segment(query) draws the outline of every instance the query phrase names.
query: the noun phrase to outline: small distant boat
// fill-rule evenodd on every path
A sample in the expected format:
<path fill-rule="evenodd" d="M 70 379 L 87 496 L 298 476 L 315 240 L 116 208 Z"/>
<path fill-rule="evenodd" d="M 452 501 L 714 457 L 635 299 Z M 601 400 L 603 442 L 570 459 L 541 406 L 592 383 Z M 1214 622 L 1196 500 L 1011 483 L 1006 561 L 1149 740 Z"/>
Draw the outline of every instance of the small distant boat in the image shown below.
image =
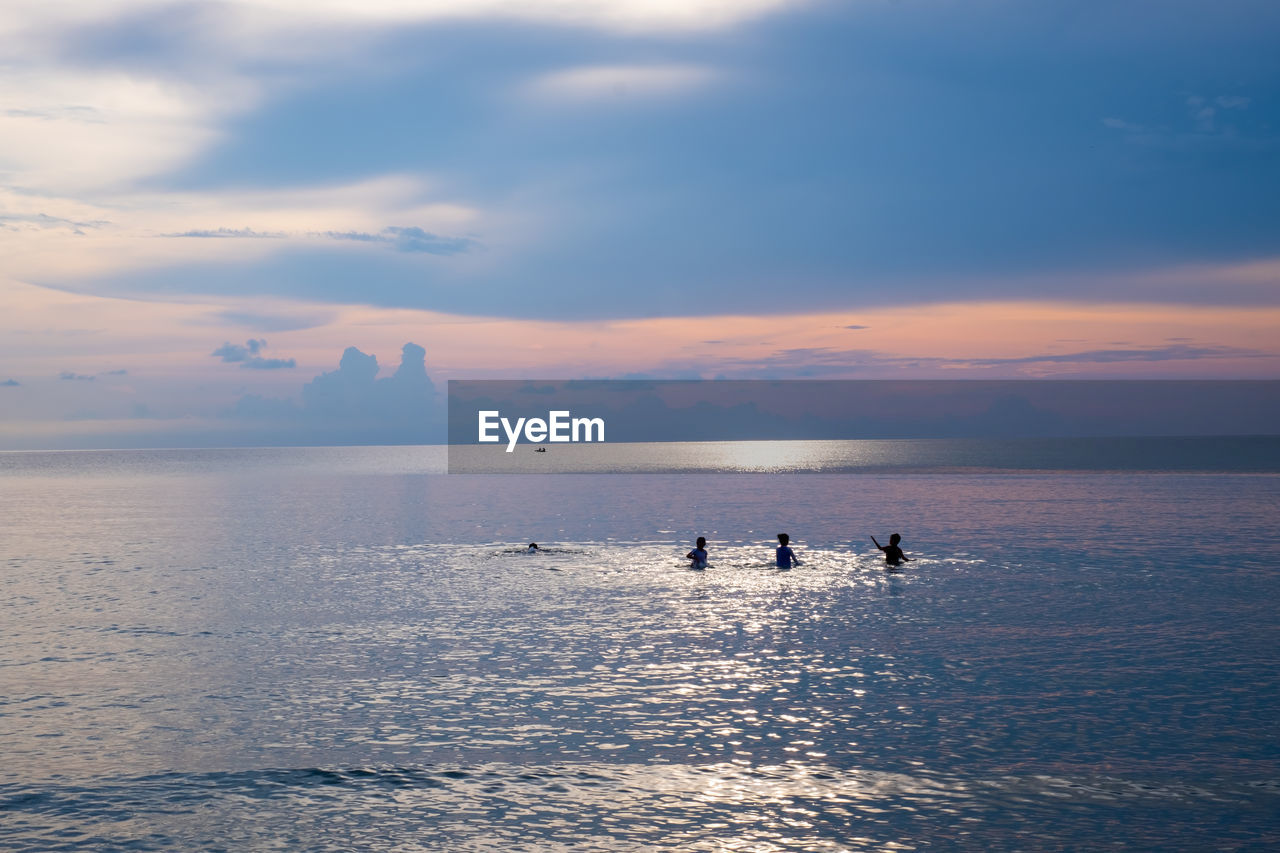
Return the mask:
<path fill-rule="evenodd" d="M 539 453 L 543 453 L 547 452 L 547 448 L 543 447 L 539 447 L 534 450 L 534 452 Z"/>

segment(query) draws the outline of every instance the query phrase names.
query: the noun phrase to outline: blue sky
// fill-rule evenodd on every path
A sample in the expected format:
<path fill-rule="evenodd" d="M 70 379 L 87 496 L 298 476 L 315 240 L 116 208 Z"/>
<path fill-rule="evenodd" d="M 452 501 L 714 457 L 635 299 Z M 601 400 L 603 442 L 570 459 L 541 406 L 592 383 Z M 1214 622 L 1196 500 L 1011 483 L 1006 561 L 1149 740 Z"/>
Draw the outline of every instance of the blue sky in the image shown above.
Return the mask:
<path fill-rule="evenodd" d="M 1276 377 L 1280 276 L 1280 6 L 1261 2 L 725 2 L 501 2 L 171 2 L 135 0 L 53 4 L 17 0 L 0 17 L 7 82 L 0 94 L 0 297 L 10 304 L 0 360 L 1 417 L 14 437 L 40 423 L 110 421 L 119 432 L 196 419 L 212 430 L 230 424 L 245 394 L 301 402 L 301 389 L 353 346 L 379 354 L 389 373 L 404 342 L 422 344 L 431 375 L 782 375 L 952 375 Z M 271 369 L 243 371 L 209 353 L 262 340 Z M 828 330 L 857 326 L 867 333 L 845 344 Z M 55 380 L 62 373 L 104 376 L 94 383 Z"/>

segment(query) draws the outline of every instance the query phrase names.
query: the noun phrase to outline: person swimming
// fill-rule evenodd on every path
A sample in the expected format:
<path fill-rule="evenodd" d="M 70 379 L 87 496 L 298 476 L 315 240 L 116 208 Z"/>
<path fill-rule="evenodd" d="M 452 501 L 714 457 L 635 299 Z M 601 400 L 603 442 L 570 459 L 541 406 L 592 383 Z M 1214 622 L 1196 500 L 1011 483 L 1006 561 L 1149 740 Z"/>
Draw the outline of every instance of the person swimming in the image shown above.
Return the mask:
<path fill-rule="evenodd" d="M 874 544 L 884 553 L 886 562 L 890 566 L 896 566 L 903 562 L 910 562 L 911 558 L 906 557 L 899 545 L 901 541 L 901 536 L 897 533 L 891 534 L 888 546 L 883 546 L 872 536 L 871 538 Z"/>
<path fill-rule="evenodd" d="M 705 537 L 698 537 L 696 541 L 696 547 L 685 556 L 692 561 L 690 568 L 695 569 L 705 569 L 708 564 L 708 557 L 706 549 L 706 541 Z"/>
<path fill-rule="evenodd" d="M 532 542 L 528 544 L 527 553 L 535 553 L 539 551 L 539 547 L 536 542 Z"/>
<path fill-rule="evenodd" d="M 799 566 L 800 564 L 793 551 L 789 546 L 789 535 L 785 533 L 781 533 L 776 535 L 780 544 L 776 551 L 776 564 L 778 568 L 789 569 L 793 566 Z"/>

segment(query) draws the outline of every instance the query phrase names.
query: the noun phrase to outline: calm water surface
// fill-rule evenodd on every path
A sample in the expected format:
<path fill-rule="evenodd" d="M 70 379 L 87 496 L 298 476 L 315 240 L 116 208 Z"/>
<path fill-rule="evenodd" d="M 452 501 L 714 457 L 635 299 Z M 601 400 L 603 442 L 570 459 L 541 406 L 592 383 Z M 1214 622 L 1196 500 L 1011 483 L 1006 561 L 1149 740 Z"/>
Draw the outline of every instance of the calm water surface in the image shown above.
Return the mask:
<path fill-rule="evenodd" d="M 0 454 L 0 847 L 7 850 L 348 849 L 507 850 L 1216 849 L 1261 850 L 1280 846 L 1280 687 L 1275 606 L 1280 590 L 1280 476 L 1272 473 L 1098 472 L 555 475 L 445 475 L 437 447 Z M 889 575 L 866 537 L 898 531 L 915 562 Z M 787 573 L 772 568 L 773 536 L 788 531 L 804 565 Z M 699 534 L 710 539 L 711 568 L 692 573 L 680 558 Z M 515 547 L 534 539 L 551 550 L 530 556 Z"/>

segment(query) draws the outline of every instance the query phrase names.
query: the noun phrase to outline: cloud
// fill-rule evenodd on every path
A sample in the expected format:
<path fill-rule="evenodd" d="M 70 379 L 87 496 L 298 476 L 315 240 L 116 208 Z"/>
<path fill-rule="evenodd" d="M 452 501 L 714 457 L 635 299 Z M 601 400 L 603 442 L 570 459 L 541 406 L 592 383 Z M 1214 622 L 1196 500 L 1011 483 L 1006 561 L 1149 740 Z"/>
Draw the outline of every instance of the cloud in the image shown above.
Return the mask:
<path fill-rule="evenodd" d="M 1252 98 L 1244 96 L 1219 96 L 1215 99 L 1215 103 L 1223 109 L 1232 109 L 1236 110 L 1247 109 L 1252 102 Z"/>
<path fill-rule="evenodd" d="M 240 1 L 215 5 L 216 12 L 199 18 L 205 30 L 192 33 L 171 24 L 172 35 L 218 42 L 237 36 L 252 50 L 265 52 L 271 46 L 288 55 L 306 49 L 295 36 L 298 32 L 327 31 L 351 37 L 360 33 L 427 23 L 454 21 L 500 22 L 507 21 L 614 32 L 681 33 L 723 29 L 797 4 L 795 0 L 520 0 L 416 0 L 410 4 L 400 0 L 276 0 L 270 4 Z M 155 0 L 101 0 L 85 8 L 53 11 L 40 0 L 9 0 L 15 11 L 10 20 L 27 22 L 26 30 L 38 33 L 46 40 L 59 30 L 81 28 L 102 33 L 113 22 L 157 14 Z M 20 29 L 0 20 L 0 33 Z"/>
<path fill-rule="evenodd" d="M 162 298 L 270 293 L 320 301 L 516 316 L 619 318 L 698 312 L 825 311 L 943 299 L 1092 297 L 1168 303 L 1184 294 L 1097 284 L 1100 276 L 1188 264 L 1223 265 L 1274 253 L 1276 160 L 1208 145 L 1195 150 L 1136 151 L 1124 143 L 1124 127 L 1194 130 L 1186 93 L 1203 92 L 1220 125 L 1229 112 L 1245 138 L 1276 126 L 1274 104 L 1262 96 L 1274 15 L 1232 2 L 1212 12 L 1181 2 L 1162 7 L 1150 39 L 1128 40 L 1141 29 L 1129 9 L 1090 9 L 1072 31 L 1047 39 L 1043 24 L 1067 7 L 1060 0 L 1005 16 L 986 5 L 956 10 L 905 4 L 532 0 L 527 4 L 374 1 L 375 12 L 332 0 L 315 4 L 162 4 L 109 0 L 59 16 L 18 0 L 38 39 L 11 37 L 31 63 L 2 95 L 26 137 L 0 131 L 0 159 L 15 163 L 10 184 L 57 196 L 0 192 L 0 209 L 115 224 L 87 241 L 64 233 L 0 250 L 19 278 L 73 291 Z M 602 98 L 689 92 L 700 96 L 650 109 L 595 109 Z M 525 88 L 589 108 L 562 110 L 512 101 Z M 1201 303 L 1234 299 L 1235 289 L 1202 282 L 1188 288 Z M 137 135 L 139 147 L 113 143 L 99 169 L 95 133 Z M 66 163 L 95 170 L 97 182 L 62 184 Z M 224 231 L 251 239 L 146 240 L 161 233 L 215 236 Z M 784 8 L 788 19 L 720 31 Z M 1275 301 L 1276 289 L 1250 288 L 1253 301 Z M 539 21 L 537 28 L 493 25 L 514 18 Z M 1190 52 L 1177 40 L 1192 35 L 1205 49 Z M 642 39 L 634 36 L 636 19 L 653 25 Z M 270 38 L 292 18 L 290 39 Z M 67 149 L 46 158 L 44 142 Z"/>
<path fill-rule="evenodd" d="M 665 64 L 661 65 L 601 65 L 570 68 L 541 75 L 525 86 L 525 90 L 532 96 L 543 99 L 590 101 L 625 98 L 633 96 L 648 97 L 685 93 L 704 88 L 724 77 L 724 73 L 708 66 L 688 64 Z"/>
<path fill-rule="evenodd" d="M 257 369 L 269 369 L 292 368 L 296 367 L 296 360 L 292 358 L 285 359 L 269 358 L 251 358 L 241 364 L 242 368 Z"/>
<path fill-rule="evenodd" d="M 809 378 L 846 375 L 870 370 L 914 368 L 935 369 L 1016 367 L 1054 364 L 1069 365 L 1144 363 L 1230 359 L 1275 358 L 1275 354 L 1259 350 L 1227 346 L 1196 346 L 1185 343 L 1161 347 L 1136 347 L 1128 349 L 1104 349 L 1065 353 L 1045 353 L 1012 357 L 947 357 L 892 354 L 869 349 L 842 349 L 830 347 L 800 347 L 781 350 L 765 356 L 718 360 L 713 366 L 735 376 L 754 376 L 774 378 Z M 677 378 L 671 370 L 661 373 L 663 378 Z"/>
<path fill-rule="evenodd" d="M 423 252 L 432 254 L 451 255 L 467 250 L 472 244 L 472 240 L 465 238 L 443 238 L 416 227 L 401 228 L 392 226 L 383 232 L 392 234 L 394 247 L 401 252 Z"/>
<path fill-rule="evenodd" d="M 1131 133 L 1138 133 L 1145 132 L 1146 128 L 1138 124 L 1113 117 L 1109 117 L 1102 119 L 1103 125 L 1109 128 L 1117 130 L 1122 130 Z"/>
<path fill-rule="evenodd" d="M 321 374 L 303 386 L 301 407 L 290 400 L 246 394 L 238 401 L 232 414 L 236 417 L 257 421 L 272 421 L 312 439 L 342 443 L 416 443 L 443 438 L 444 411 L 425 367 L 425 348 L 408 342 L 402 348 L 400 364 L 391 376 L 378 378 L 379 368 L 376 356 L 350 346 L 343 352 L 337 369 Z"/>
<path fill-rule="evenodd" d="M 219 358 L 225 363 L 237 363 L 243 368 L 264 370 L 271 369 L 292 368 L 296 367 L 296 360 L 292 358 L 284 359 L 262 357 L 258 354 L 267 344 L 266 340 L 260 339 L 249 339 L 244 346 L 228 342 L 213 351 L 210 355 Z"/>
<path fill-rule="evenodd" d="M 1227 346 L 1195 346 L 1188 344 L 1176 344 L 1170 346 L 1127 349 L 1103 349 L 1064 354 L 1040 354 L 1016 357 L 973 359 L 952 359 L 952 363 L 979 366 L 987 366 L 1044 363 L 1083 363 L 1106 364 L 1121 362 L 1146 362 L 1233 358 L 1273 358 L 1275 354 L 1257 350 Z"/>
<path fill-rule="evenodd" d="M 353 70 L 383 64 L 387 43 L 407 25 L 479 27 L 513 21 L 532 22 L 578 36 L 585 30 L 642 34 L 713 32 L 795 5 L 795 0 L 497 0 L 359 0 L 277 0 L 271 3 L 159 3 L 154 0 L 102 0 L 76 9 L 38 0 L 8 0 L 0 17 L 0 54 L 6 58 L 0 85 L 0 156 L 13 184 L 40 191 L 71 194 L 115 188 L 177 171 L 228 138 L 236 121 L 284 94 L 306 89 L 301 80 L 327 78 L 326 69 L 349 62 Z"/>
<path fill-rule="evenodd" d="M 0 79 L 0 102 L 15 105 L 0 116 L 0 150 L 4 155 L 9 182 L 48 194 L 75 194 L 103 190 L 175 168 L 217 139 L 217 123 L 230 114 L 254 106 L 258 98 L 247 91 L 254 87 L 232 77 L 206 80 L 196 85 L 167 69 L 86 68 L 78 63 L 64 63 L 46 55 L 21 62 L 13 41 L 0 35 L 0 50 L 7 54 L 5 73 Z"/>
<path fill-rule="evenodd" d="M 0 383 L 0 387 L 17 387 L 22 384 L 16 380 L 10 378 L 5 381 Z"/>
<path fill-rule="evenodd" d="M 158 236 L 170 238 L 231 238 L 254 239 L 280 239 L 288 236 L 283 232 L 261 232 L 248 228 L 232 229 L 224 228 L 209 230 L 191 230 L 179 233 L 167 233 Z"/>
<path fill-rule="evenodd" d="M 77 221 L 63 217 L 54 216 L 41 212 L 32 214 L 0 214 L 0 224 L 7 223 L 18 223 L 19 225 L 5 225 L 11 230 L 20 230 L 19 226 L 25 226 L 30 229 L 46 230 L 51 229 L 63 229 L 68 230 L 77 235 L 84 235 L 86 229 L 97 229 L 111 224 L 106 220 Z"/>
<path fill-rule="evenodd" d="M 260 231 L 249 228 L 239 228 L 195 229 L 182 232 L 159 234 L 165 238 L 261 239 L 274 239 L 317 237 L 331 240 L 386 244 L 399 251 L 449 255 L 465 251 L 475 245 L 475 239 L 459 237 L 444 237 L 415 226 L 402 227 L 390 226 L 375 234 L 355 231 L 328 231 L 303 234 L 280 231 Z"/>
<path fill-rule="evenodd" d="M 243 362 L 258 354 L 262 348 L 266 346 L 267 341 L 258 339 L 250 339 L 242 346 L 228 342 L 211 352 L 212 356 L 221 358 L 223 362 L 232 363 Z"/>
<path fill-rule="evenodd" d="M 1280 146 L 1280 139 L 1266 120 L 1254 121 L 1244 113 L 1253 103 L 1252 97 L 1240 95 L 1221 95 L 1212 98 L 1194 94 L 1183 99 L 1183 115 L 1166 116 L 1160 123 L 1142 123 L 1115 117 L 1104 118 L 1101 123 L 1108 128 L 1126 133 L 1126 141 L 1138 145 L 1187 151 L 1220 148 L 1252 150 L 1273 150 Z"/>
<path fill-rule="evenodd" d="M 100 375 L 113 376 L 120 376 L 128 374 L 128 370 L 121 368 L 102 372 Z"/>
<path fill-rule="evenodd" d="M 343 419 L 413 418 L 417 413 L 425 415 L 430 396 L 434 394 L 434 387 L 425 370 L 425 348 L 409 342 L 402 349 L 401 363 L 393 375 L 382 379 L 376 378 L 379 371 L 376 356 L 363 353 L 357 347 L 347 347 L 336 371 L 321 374 L 303 388 L 304 408 L 307 414 Z"/>
<path fill-rule="evenodd" d="M 476 241 L 470 238 L 444 237 L 428 232 L 419 227 L 387 227 L 377 234 L 362 232 L 323 232 L 321 236 L 334 240 L 386 244 L 401 252 L 452 255 L 467 251 L 475 245 Z"/>
<path fill-rule="evenodd" d="M 93 381 L 97 379 L 94 375 L 79 374 L 69 371 L 64 371 L 59 374 L 59 379 L 73 381 Z"/>
<path fill-rule="evenodd" d="M 304 330 L 322 326 L 331 321 L 331 315 L 318 313 L 294 314 L 270 314 L 249 312 L 234 310 L 219 311 L 215 316 L 218 321 L 267 332 Z"/>
<path fill-rule="evenodd" d="M 239 186 L 177 190 L 136 185 L 74 195 L 38 192 L 13 186 L 0 173 L 0 251 L 5 257 L 5 273 L 20 280 L 54 284 L 59 280 L 85 280 L 115 273 L 126 275 L 178 264 L 258 262 L 280 252 L 308 248 L 317 252 L 339 244 L 326 234 L 369 234 L 382 249 L 430 250 L 443 254 L 466 250 L 475 240 L 447 235 L 475 230 L 482 213 L 472 206 L 442 199 L 442 192 L 421 175 L 394 173 L 346 183 L 327 181 L 296 186 L 247 189 Z M 4 160 L 4 137 L 0 132 L 0 160 Z M 358 252 L 349 240 L 346 251 Z M 405 223 L 388 229 L 386 223 Z"/>

